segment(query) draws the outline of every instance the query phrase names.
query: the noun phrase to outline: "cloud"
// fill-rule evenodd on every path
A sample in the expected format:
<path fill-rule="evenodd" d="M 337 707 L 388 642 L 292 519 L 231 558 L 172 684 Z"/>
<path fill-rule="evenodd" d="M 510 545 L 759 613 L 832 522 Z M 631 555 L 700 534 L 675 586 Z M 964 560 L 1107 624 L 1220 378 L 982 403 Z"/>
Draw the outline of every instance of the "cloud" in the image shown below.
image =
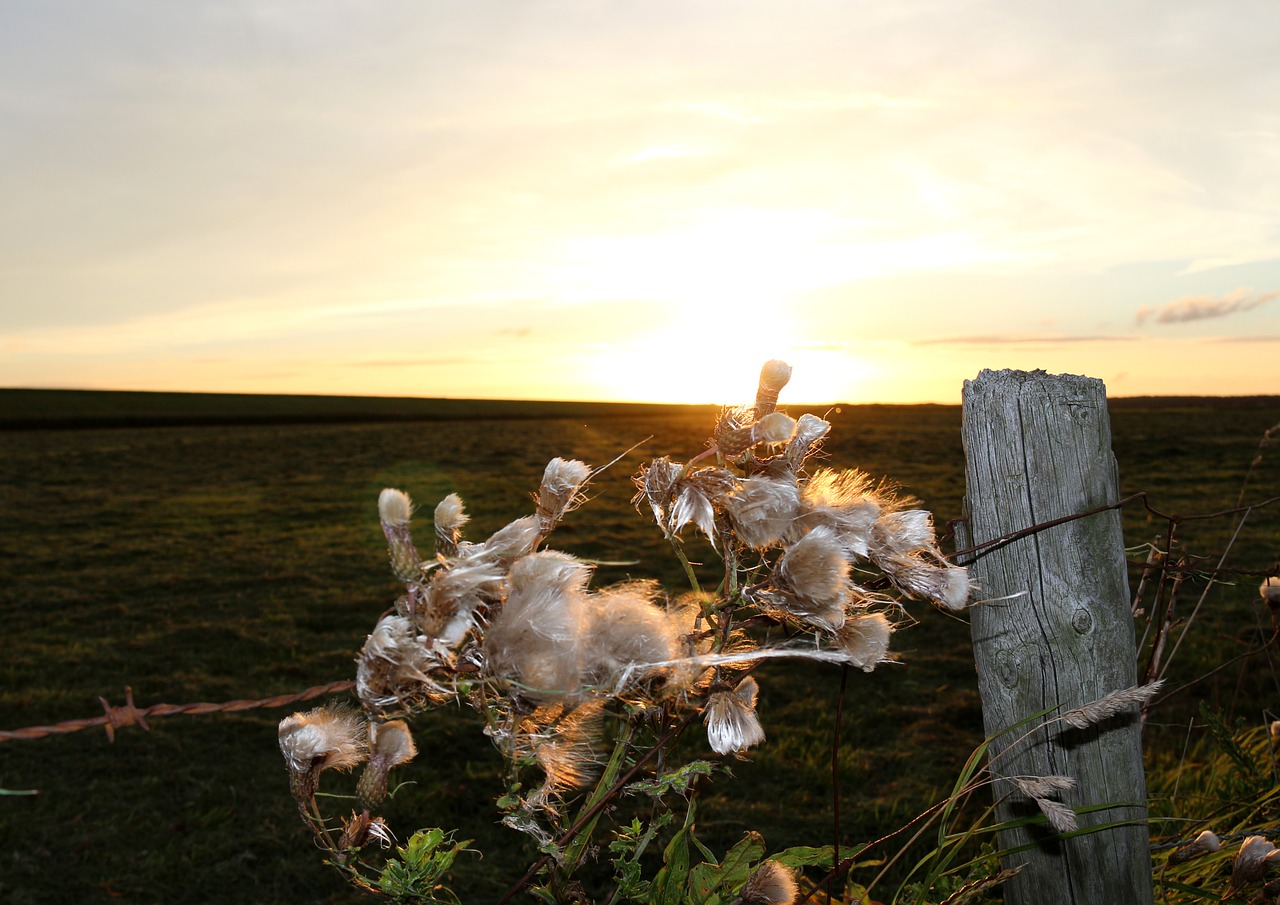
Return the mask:
<path fill-rule="evenodd" d="M 1224 317 L 1258 307 L 1280 297 L 1280 290 L 1259 293 L 1250 288 L 1241 288 L 1220 296 L 1198 296 L 1184 297 L 1160 307 L 1142 306 L 1136 314 L 1137 323 L 1141 324 L 1153 316 L 1157 323 L 1170 324 Z"/>
<path fill-rule="evenodd" d="M 1127 341 L 1134 338 L 1126 336 L 1090 335 L 1010 335 L 991 334 L 947 337 L 913 341 L 913 345 L 921 346 L 936 345 L 965 345 L 980 346 L 1003 345 L 1047 345 L 1073 343 L 1106 342 Z"/>

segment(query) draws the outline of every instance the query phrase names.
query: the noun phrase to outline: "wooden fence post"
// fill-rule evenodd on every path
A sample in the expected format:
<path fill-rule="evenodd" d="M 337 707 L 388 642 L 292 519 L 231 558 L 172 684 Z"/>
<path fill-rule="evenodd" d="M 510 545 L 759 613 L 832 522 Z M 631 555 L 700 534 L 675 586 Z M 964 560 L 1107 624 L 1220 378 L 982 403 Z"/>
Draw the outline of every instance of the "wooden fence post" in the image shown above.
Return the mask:
<path fill-rule="evenodd" d="M 1055 704 L 1062 708 L 1000 738 L 989 750 L 999 820 L 1035 816 L 1037 807 L 1002 777 L 1068 775 L 1077 785 L 1059 799 L 1077 811 L 1079 828 L 1119 823 L 1116 827 L 1062 839 L 1040 822 L 1000 834 L 1000 848 L 1028 847 L 1003 859 L 1006 867 L 1022 866 L 1021 872 L 1004 886 L 1006 905 L 1150 905 L 1153 897 L 1140 726 L 1135 708 L 1088 730 L 1073 730 L 1055 716 L 1136 683 L 1136 652 L 1119 511 L 1114 510 L 1040 531 L 980 559 L 970 568 L 981 604 L 972 608 L 972 632 L 986 732 L 989 736 Z M 1094 378 L 1029 372 L 984 370 L 963 389 L 963 438 L 966 457 L 967 542 L 977 544 L 1044 522 L 1119 500 L 1104 384 Z"/>

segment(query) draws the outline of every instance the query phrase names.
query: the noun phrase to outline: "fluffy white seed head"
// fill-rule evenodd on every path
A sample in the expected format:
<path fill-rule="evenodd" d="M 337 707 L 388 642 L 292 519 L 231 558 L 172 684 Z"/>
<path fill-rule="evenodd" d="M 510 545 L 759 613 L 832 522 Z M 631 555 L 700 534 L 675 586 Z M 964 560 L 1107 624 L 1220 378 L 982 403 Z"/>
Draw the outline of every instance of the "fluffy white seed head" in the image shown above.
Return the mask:
<path fill-rule="evenodd" d="M 321 707 L 305 712 L 297 712 L 281 720 L 278 729 L 279 744 L 290 772 L 301 774 L 335 769 L 342 770 L 349 769 L 363 760 L 367 753 L 365 723 L 355 712 L 337 707 Z"/>
<path fill-rule="evenodd" d="M 765 734 L 756 712 L 758 685 L 754 678 L 748 676 L 741 681 L 733 691 L 714 692 L 708 698 L 704 711 L 708 740 L 713 750 L 720 754 L 738 754 L 765 740 Z"/>
<path fill-rule="evenodd" d="M 800 510 L 795 529 L 806 531 L 823 524 L 834 529 L 851 555 L 862 558 L 868 555 L 872 530 L 882 510 L 881 502 L 874 488 L 874 483 L 868 475 L 856 470 L 819 469 L 803 486 L 800 496 Z"/>
<path fill-rule="evenodd" d="M 566 554 L 543 550 L 522 558 L 513 565 L 509 577 L 510 592 L 503 609 L 486 631 L 484 648 L 490 671 L 519 688 L 520 693 L 536 703 L 554 702 L 577 695 L 582 691 L 581 659 L 581 637 L 583 633 L 585 587 L 590 575 L 590 567 Z"/>
<path fill-rule="evenodd" d="M 370 747 L 370 756 L 384 759 L 389 767 L 397 766 L 412 760 L 418 753 L 407 723 L 403 720 L 393 720 L 380 723 L 373 722 L 369 724 Z"/>
<path fill-rule="evenodd" d="M 844 655 L 850 664 L 866 672 L 872 672 L 879 663 L 887 661 L 890 639 L 893 632 L 893 625 L 884 613 L 869 613 L 849 617 L 835 635 L 837 650 Z"/>
<path fill-rule="evenodd" d="M 794 481 L 757 476 L 743 479 L 733 491 L 725 496 L 724 505 L 741 540 L 749 546 L 762 549 L 781 543 L 797 513 L 799 491 Z"/>
<path fill-rule="evenodd" d="M 545 468 L 538 496 L 537 513 L 540 523 L 540 531 L 544 536 L 556 526 L 566 513 L 577 506 L 582 500 L 581 489 L 591 474 L 591 467 L 580 461 L 557 458 L 551 460 Z"/>
<path fill-rule="evenodd" d="M 385 524 L 399 526 L 407 525 L 410 520 L 412 512 L 412 503 L 410 497 L 402 491 L 392 488 L 385 488 L 380 493 L 378 503 L 380 521 Z"/>
<path fill-rule="evenodd" d="M 849 587 L 850 565 L 845 555 L 845 550 L 834 530 L 830 527 L 822 526 L 812 530 L 789 548 L 780 560 L 778 571 L 782 582 L 798 596 L 817 602 L 842 601 Z"/>
<path fill-rule="evenodd" d="M 626 582 L 586 598 L 584 612 L 584 634 L 580 645 L 585 677 L 608 693 L 618 694 L 663 670 L 649 665 L 674 660 L 680 654 L 679 631 L 676 621 L 654 603 L 658 590 L 653 582 Z"/>
<path fill-rule="evenodd" d="M 756 432 L 757 442 L 775 444 L 785 443 L 791 438 L 797 422 L 782 412 L 773 412 L 764 416 L 756 425 Z"/>
<path fill-rule="evenodd" d="M 799 890 L 793 872 L 776 861 L 766 860 L 759 865 L 741 889 L 738 898 L 742 905 L 792 905 L 799 896 Z"/>

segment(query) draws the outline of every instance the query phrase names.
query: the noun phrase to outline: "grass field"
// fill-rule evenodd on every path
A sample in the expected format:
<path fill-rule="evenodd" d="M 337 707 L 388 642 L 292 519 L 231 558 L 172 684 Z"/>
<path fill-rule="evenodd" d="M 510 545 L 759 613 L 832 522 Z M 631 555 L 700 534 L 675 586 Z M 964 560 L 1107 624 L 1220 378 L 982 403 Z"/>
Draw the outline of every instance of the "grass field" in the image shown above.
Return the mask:
<path fill-rule="evenodd" d="M 702 450 L 712 414 L 708 408 L 393 400 L 0 391 L 0 610 L 7 624 L 0 687 L 0 729 L 94 715 L 100 694 L 119 704 L 129 684 L 139 705 L 261 697 L 353 676 L 353 656 L 399 586 L 389 572 L 375 502 L 383 486 L 401 487 L 427 510 L 449 491 L 462 494 L 474 519 L 468 536 L 481 537 L 530 509 L 529 498 L 549 457 L 574 457 L 598 465 L 622 456 L 551 539 L 554 546 L 588 558 L 629 564 L 601 567 L 598 582 L 653 576 L 679 591 L 682 574 L 654 526 L 632 508 L 630 476 L 640 463 L 663 453 L 685 459 Z M 278 711 L 154 720 L 151 733 L 127 728 L 110 745 L 101 731 L 0 744 L 0 787 L 41 793 L 0 798 L 0 898 L 8 902 L 361 902 L 311 849 L 291 799 L 275 739 Z M 919 624 L 896 638 L 902 664 L 850 677 L 839 764 L 844 842 L 870 839 L 899 825 L 946 790 L 980 735 L 981 720 L 966 623 L 920 606 Z M 762 677 L 760 712 L 770 740 L 709 790 L 700 812 L 702 837 L 721 850 L 750 828 L 763 832 L 771 848 L 830 842 L 831 743 L 839 670 L 814 665 L 769 668 Z M 1147 491 L 1152 505 L 1166 513 L 1211 512 L 1233 506 L 1263 431 L 1280 421 L 1280 398 L 1249 399 L 1116 400 L 1111 417 L 1123 492 Z M 420 723 L 421 755 L 404 775 L 418 784 L 396 798 L 393 827 L 457 826 L 487 857 L 462 861 L 457 887 L 473 902 L 492 901 L 530 859 L 523 837 L 493 825 L 499 760 L 470 711 L 449 708 Z M 1258 722 L 1277 699 L 1276 673 L 1263 657 L 1231 663 L 1203 681 L 1187 685 L 1255 644 L 1267 615 L 1258 602 L 1256 577 L 1215 588 L 1172 672 L 1177 693 L 1148 726 L 1152 763 L 1175 764 L 1191 716 L 1202 701 L 1226 717 Z M 834 412 L 827 462 L 892 477 L 934 511 L 939 527 L 960 516 L 964 486 L 958 406 L 845 406 Z M 1280 556 L 1280 508 L 1255 512 L 1238 537 L 1228 566 L 1266 570 Z M 1179 533 L 1186 554 L 1215 558 L 1230 536 L 1231 521 L 1187 522 Z M 1272 448 L 1253 472 L 1247 496 L 1253 501 L 1280 494 L 1280 455 Z M 1159 536 L 1166 524 L 1135 506 L 1125 510 L 1126 542 L 1134 548 Z M 1203 585 L 1183 592 L 1188 607 Z"/>

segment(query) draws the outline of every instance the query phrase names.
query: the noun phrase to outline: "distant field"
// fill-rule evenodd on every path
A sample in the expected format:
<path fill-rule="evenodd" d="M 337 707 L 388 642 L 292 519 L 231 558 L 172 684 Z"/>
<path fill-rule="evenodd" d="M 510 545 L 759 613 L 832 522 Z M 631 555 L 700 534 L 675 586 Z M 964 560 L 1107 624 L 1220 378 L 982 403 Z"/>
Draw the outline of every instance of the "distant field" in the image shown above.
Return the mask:
<path fill-rule="evenodd" d="M 630 474 L 656 454 L 686 459 L 703 449 L 713 410 L 703 407 L 0 390 L 0 607 L 7 631 L 0 669 L 0 729 L 93 715 L 99 694 L 118 704 L 128 683 L 140 705 L 263 696 L 353 676 L 352 659 L 379 614 L 396 596 L 377 522 L 376 493 L 386 485 L 407 490 L 427 510 L 449 491 L 462 494 L 474 519 L 469 537 L 481 537 L 524 512 L 546 460 L 559 454 L 599 464 L 624 456 L 595 483 L 591 499 L 552 537 L 552 546 L 608 562 L 598 581 L 655 576 L 677 591 L 682 578 L 657 530 L 630 506 Z M 0 788 L 41 790 L 40 797 L 0 797 L 0 898 L 7 902 L 238 902 L 359 901 L 320 863 L 296 816 L 274 740 L 280 710 L 156 720 L 149 734 L 129 728 L 110 746 L 100 732 L 0 744 Z M 978 738 L 981 723 L 966 623 L 917 606 L 920 623 L 896 638 L 902 664 L 850 677 L 840 762 L 845 842 L 869 838 L 903 823 L 946 787 Z M 830 744 L 839 670 L 811 666 L 771 668 L 761 676 L 761 713 L 770 741 L 711 789 L 700 815 L 707 840 L 722 844 L 755 827 L 775 846 L 826 843 L 830 830 Z M 1280 421 L 1280 396 L 1260 399 L 1115 400 L 1111 412 L 1123 493 L 1148 490 L 1152 504 L 1166 512 L 1209 512 L 1232 506 L 1263 431 Z M 497 757 L 467 710 L 442 710 L 422 720 L 423 753 L 407 774 L 419 784 L 397 800 L 397 826 L 457 825 L 488 854 L 483 864 L 462 862 L 459 887 L 488 902 L 517 877 L 525 842 L 491 822 Z M 834 424 L 826 462 L 892 477 L 934 511 L 940 529 L 962 513 L 963 477 L 959 406 L 844 406 L 824 412 Z M 1248 646 L 1259 627 L 1256 578 L 1212 592 L 1188 650 L 1179 654 L 1177 685 L 1196 678 Z M 1176 749 L 1198 702 L 1253 721 L 1276 685 L 1268 667 L 1246 661 L 1190 688 L 1148 730 L 1154 748 Z M 1245 524 L 1228 566 L 1267 568 L 1280 552 L 1280 511 L 1259 511 Z M 1190 556 L 1215 557 L 1229 535 L 1229 521 L 1186 524 L 1181 541 Z M 1249 500 L 1280 494 L 1280 450 L 1270 449 L 1250 479 Z M 1137 548 L 1165 528 L 1136 507 L 1125 512 L 1126 543 Z M 1188 608 L 1203 584 L 1183 592 Z"/>

